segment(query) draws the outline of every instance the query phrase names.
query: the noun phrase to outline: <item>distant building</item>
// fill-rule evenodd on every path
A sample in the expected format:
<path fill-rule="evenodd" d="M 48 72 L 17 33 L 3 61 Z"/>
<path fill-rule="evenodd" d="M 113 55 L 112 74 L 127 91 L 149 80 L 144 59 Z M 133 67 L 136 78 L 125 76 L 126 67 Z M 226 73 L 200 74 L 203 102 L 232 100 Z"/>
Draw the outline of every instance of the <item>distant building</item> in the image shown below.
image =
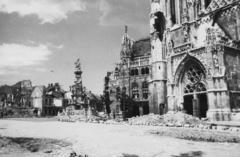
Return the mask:
<path fill-rule="evenodd" d="M 22 80 L 24 81 L 19 81 L 19 82 L 13 85 L 12 86 L 14 91 L 15 103 L 16 104 L 20 107 L 31 107 L 31 98 L 32 88 L 33 90 L 32 84 L 30 80 Z"/>
<path fill-rule="evenodd" d="M 43 86 L 35 86 L 32 91 L 31 96 L 32 106 L 30 106 L 34 109 L 33 111 L 36 115 L 40 116 L 42 114 L 43 108 L 43 96 L 45 89 L 45 87 Z"/>
<path fill-rule="evenodd" d="M 14 92 L 14 91 L 13 87 L 6 85 L 2 85 L 4 86 L 0 86 L 0 106 L 3 107 L 7 107 L 9 105 L 13 105 L 15 101 Z"/>
<path fill-rule="evenodd" d="M 46 88 L 43 93 L 43 105 L 42 114 L 45 116 L 57 116 L 58 112 L 63 110 L 63 106 L 65 91 L 61 89 L 59 83 L 55 83 L 53 86 L 53 84 L 49 84 Z"/>
<path fill-rule="evenodd" d="M 96 94 L 92 93 L 91 91 L 85 90 L 84 94 L 85 92 L 87 99 L 87 100 L 89 104 L 89 105 L 94 111 L 95 112 L 100 112 L 104 111 L 104 107 L 100 97 Z"/>
<path fill-rule="evenodd" d="M 120 111 L 120 99 L 118 99 L 118 96 L 122 97 L 121 96 L 122 91 L 124 90 L 130 99 L 133 100 L 130 108 L 127 109 L 130 114 L 134 116 L 139 116 L 140 114 L 139 110 L 143 110 L 144 114 L 149 114 L 149 93 L 148 82 L 151 76 L 151 66 L 150 62 L 151 52 L 150 37 L 145 38 L 135 41 L 128 36 L 127 31 L 127 26 L 125 26 L 125 33 L 122 39 L 122 47 L 120 53 L 120 63 L 117 63 L 114 71 L 112 71 L 110 75 L 109 88 L 110 99 L 111 103 L 110 107 L 113 112 L 117 112 L 117 115 Z"/>

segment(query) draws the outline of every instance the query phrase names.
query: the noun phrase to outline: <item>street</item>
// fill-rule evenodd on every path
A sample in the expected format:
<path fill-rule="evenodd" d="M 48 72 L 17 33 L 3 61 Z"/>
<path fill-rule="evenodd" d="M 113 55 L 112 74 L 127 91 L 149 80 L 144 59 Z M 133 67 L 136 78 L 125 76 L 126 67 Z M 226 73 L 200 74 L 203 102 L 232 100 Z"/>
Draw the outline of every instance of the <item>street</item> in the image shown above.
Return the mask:
<path fill-rule="evenodd" d="M 238 157 L 240 154 L 240 144 L 226 143 L 195 142 L 194 141 L 182 140 L 174 138 L 146 134 L 147 131 L 155 129 L 159 129 L 159 127 L 149 126 L 114 125 L 113 125 L 82 123 L 72 123 L 53 121 L 33 122 L 29 121 L 1 120 L 0 123 L 0 136 L 17 137 L 51 138 L 54 139 L 66 140 L 74 144 L 72 146 L 63 148 L 52 152 L 51 154 L 46 154 L 42 153 L 42 156 L 68 157 L 71 152 L 74 151 L 78 154 L 86 154 L 90 157 L 181 157 L 192 156 L 215 157 L 213 156 L 222 157 Z M 10 152 L 10 154 L 14 154 L 14 152 Z M 9 157 L 9 154 L 5 156 Z M 4 156 L 4 154 L 0 155 Z"/>

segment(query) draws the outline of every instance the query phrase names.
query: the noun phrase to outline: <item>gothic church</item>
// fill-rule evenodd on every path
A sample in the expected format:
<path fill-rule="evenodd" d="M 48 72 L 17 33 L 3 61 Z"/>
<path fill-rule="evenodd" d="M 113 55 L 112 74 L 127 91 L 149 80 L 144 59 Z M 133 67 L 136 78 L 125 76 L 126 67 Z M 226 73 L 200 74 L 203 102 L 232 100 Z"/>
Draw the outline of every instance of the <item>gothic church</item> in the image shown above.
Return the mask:
<path fill-rule="evenodd" d="M 146 114 L 150 113 L 159 114 L 163 114 L 169 111 L 183 111 L 187 113 L 200 118 L 207 117 L 212 120 L 223 121 L 231 120 L 231 113 L 240 112 L 240 75 L 239 71 L 240 59 L 240 0 L 151 0 L 150 27 L 150 38 L 141 39 L 137 41 L 133 41 L 127 34 L 127 27 L 122 40 L 122 48 L 120 54 L 121 59 L 120 63 L 116 64 L 115 70 L 111 72 L 109 84 L 109 92 L 112 103 L 111 107 L 115 108 L 115 112 L 120 112 L 116 97 L 117 93 L 125 90 L 128 96 L 134 100 L 132 111 L 133 115 Z"/>

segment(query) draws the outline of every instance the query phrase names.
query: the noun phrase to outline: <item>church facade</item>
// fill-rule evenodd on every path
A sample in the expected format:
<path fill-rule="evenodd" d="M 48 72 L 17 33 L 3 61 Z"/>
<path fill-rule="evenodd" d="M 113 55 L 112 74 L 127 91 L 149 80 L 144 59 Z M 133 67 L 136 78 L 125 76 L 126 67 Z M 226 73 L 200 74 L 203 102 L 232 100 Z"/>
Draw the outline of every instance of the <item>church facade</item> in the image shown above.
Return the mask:
<path fill-rule="evenodd" d="M 231 113 L 240 112 L 240 75 L 239 71 L 240 59 L 240 0 L 151 0 L 150 27 L 150 38 L 145 39 L 134 42 L 130 39 L 126 32 L 123 38 L 121 54 L 121 62 L 115 69 L 110 80 L 110 96 L 115 94 L 120 89 L 125 88 L 130 97 L 134 98 L 138 106 L 148 106 L 142 109 L 147 113 L 147 108 L 149 113 L 162 114 L 171 111 L 182 111 L 200 118 L 207 117 L 212 120 L 219 120 L 224 121 L 231 120 Z M 149 92 L 144 92 L 146 88 Z M 145 82 L 148 83 L 144 86 Z"/>

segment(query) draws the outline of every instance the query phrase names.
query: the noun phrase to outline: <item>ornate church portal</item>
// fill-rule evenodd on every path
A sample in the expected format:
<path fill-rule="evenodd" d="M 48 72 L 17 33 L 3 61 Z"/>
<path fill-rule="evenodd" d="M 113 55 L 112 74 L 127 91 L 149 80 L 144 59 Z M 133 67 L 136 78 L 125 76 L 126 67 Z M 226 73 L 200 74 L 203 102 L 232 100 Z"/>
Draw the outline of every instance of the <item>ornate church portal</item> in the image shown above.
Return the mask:
<path fill-rule="evenodd" d="M 204 71 L 201 67 L 194 63 L 187 66 L 183 72 L 182 78 L 181 80 L 183 96 L 183 110 L 185 110 L 187 114 L 193 115 L 200 118 L 205 117 L 206 117 L 206 113 L 208 109 L 207 95 L 206 92 L 207 90 L 206 85 L 206 81 Z"/>

